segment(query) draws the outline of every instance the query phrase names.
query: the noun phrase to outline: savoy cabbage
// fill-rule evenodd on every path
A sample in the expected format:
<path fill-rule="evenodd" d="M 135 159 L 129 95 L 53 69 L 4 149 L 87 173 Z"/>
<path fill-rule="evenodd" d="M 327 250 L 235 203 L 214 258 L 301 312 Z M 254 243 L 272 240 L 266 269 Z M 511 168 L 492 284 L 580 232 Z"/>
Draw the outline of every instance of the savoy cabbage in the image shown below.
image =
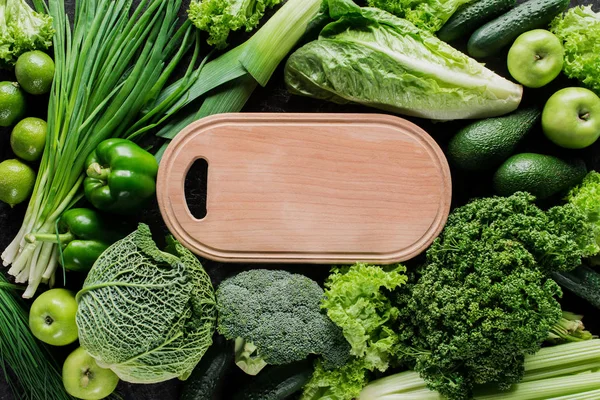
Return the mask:
<path fill-rule="evenodd" d="M 166 252 L 160 251 L 153 241 L 148 226 L 140 224 L 138 230 L 105 251 L 90 271 L 82 289 L 77 295 L 78 307 L 76 320 L 78 326 L 80 343 L 97 361 L 100 366 L 111 369 L 124 381 L 135 383 L 155 383 L 174 378 L 187 379 L 194 368 L 211 344 L 216 320 L 216 306 L 213 288 L 210 279 L 195 256 L 173 239 L 169 239 L 170 244 Z"/>

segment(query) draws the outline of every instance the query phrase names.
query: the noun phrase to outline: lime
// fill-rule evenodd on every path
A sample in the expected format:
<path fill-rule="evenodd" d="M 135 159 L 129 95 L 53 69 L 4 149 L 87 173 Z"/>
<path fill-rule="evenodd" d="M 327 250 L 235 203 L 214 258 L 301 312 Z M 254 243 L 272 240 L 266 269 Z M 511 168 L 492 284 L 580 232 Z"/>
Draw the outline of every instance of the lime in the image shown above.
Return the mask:
<path fill-rule="evenodd" d="M 0 163 L 0 201 L 7 203 L 12 207 L 28 199 L 31 195 L 33 191 L 36 178 L 36 174 L 34 170 L 19 160 L 11 159 Z"/>
<path fill-rule="evenodd" d="M 52 59 L 46 54 L 37 50 L 24 53 L 18 59 L 15 66 L 15 72 L 17 80 L 23 89 L 27 92 L 34 95 L 39 95 L 47 93 L 50 91 L 55 71 L 55 65 Z"/>
<path fill-rule="evenodd" d="M 0 82 L 0 126 L 7 127 L 12 125 L 23 117 L 25 113 L 26 103 L 24 94 L 17 83 L 9 82 Z"/>
<path fill-rule="evenodd" d="M 13 128 L 10 139 L 11 147 L 14 153 L 20 158 L 27 161 L 37 161 L 41 156 L 43 152 L 46 140 L 47 124 L 44 120 L 37 118 L 30 117 L 22 120 Z"/>

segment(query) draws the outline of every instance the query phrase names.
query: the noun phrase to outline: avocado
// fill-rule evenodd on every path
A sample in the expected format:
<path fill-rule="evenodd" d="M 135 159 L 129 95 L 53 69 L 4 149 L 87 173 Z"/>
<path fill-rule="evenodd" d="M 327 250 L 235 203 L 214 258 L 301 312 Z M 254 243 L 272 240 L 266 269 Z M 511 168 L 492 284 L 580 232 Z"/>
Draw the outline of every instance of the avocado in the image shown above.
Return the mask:
<path fill-rule="evenodd" d="M 532 108 L 517 111 L 509 115 L 477 121 L 463 128 L 451 139 L 448 149 L 448 158 L 453 165 L 461 169 L 470 171 L 496 168 L 512 154 L 519 143 L 531 130 L 539 119 L 541 114 L 540 110 Z"/>
<path fill-rule="evenodd" d="M 529 192 L 539 199 L 544 199 L 567 190 L 581 182 L 588 172 L 582 160 L 577 160 L 568 162 L 552 156 L 530 153 L 522 153 L 510 157 L 496 172 L 494 178 L 494 187 L 497 193 L 503 196 L 508 196 L 519 191 Z"/>

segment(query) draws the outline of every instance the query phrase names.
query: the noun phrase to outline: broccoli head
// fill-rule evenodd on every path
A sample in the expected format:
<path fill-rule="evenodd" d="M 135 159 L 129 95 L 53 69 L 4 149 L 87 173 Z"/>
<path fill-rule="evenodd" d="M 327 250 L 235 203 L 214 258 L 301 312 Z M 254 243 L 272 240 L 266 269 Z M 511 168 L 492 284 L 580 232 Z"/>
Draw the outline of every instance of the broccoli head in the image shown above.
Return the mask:
<path fill-rule="evenodd" d="M 322 355 L 327 368 L 342 366 L 350 357 L 350 347 L 339 328 L 321 311 L 320 305 L 324 295 L 323 289 L 314 281 L 304 276 L 281 271 L 259 269 L 243 272 L 223 281 L 216 292 L 218 306 L 218 331 L 228 339 L 236 340 L 236 363 L 247 373 L 256 375 L 266 364 L 281 365 L 305 359 L 311 354 Z"/>
<path fill-rule="evenodd" d="M 427 252 L 427 262 L 419 271 L 416 278 L 398 295 L 397 306 L 400 311 L 396 331 L 399 336 L 399 343 L 396 355 L 420 373 L 430 388 L 438 391 L 450 399 L 470 398 L 473 385 L 491 383 L 505 388 L 521 380 L 525 355 L 535 353 L 549 336 L 551 328 L 561 319 L 561 308 L 556 298 L 563 294 L 556 282 L 549 278 L 550 272 L 572 269 L 581 263 L 581 258 L 587 254 L 594 238 L 583 214 L 571 205 L 556 207 L 545 212 L 534 205 L 534 197 L 522 192 L 512 196 L 478 199 L 452 212 L 444 231 Z"/>

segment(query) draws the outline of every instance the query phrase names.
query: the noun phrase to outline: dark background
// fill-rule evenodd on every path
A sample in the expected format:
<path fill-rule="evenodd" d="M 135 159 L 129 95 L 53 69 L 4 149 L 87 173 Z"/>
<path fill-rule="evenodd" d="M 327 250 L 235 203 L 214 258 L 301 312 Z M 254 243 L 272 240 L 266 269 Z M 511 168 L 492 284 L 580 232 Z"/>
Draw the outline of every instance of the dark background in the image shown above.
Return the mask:
<path fill-rule="evenodd" d="M 360 106 L 342 106 L 287 94 L 283 80 L 283 72 L 281 66 L 267 86 L 256 90 L 245 108 L 244 112 L 301 112 L 370 113 L 379 111 Z M 528 151 L 554 155 L 566 158 L 578 157 L 584 159 L 590 170 L 600 168 L 600 142 L 590 148 L 578 151 L 568 151 L 555 146 L 546 140 L 538 125 L 521 146 L 519 152 Z M 453 206 L 459 206 L 474 197 L 491 195 L 491 173 L 466 174 L 453 170 Z M 149 399 L 164 400 L 177 399 L 180 388 L 180 382 L 172 381 L 154 385 L 133 385 L 121 382 L 117 392 L 127 399 Z M 4 249 L 15 235 L 20 227 L 26 207 L 25 203 L 12 209 L 0 201 L 0 249 Z M 600 312 L 567 292 L 561 302 L 564 309 L 584 314 L 586 325 L 596 334 L 600 334 Z M 454 133 L 467 123 L 465 121 L 441 123 L 409 118 L 430 133 L 443 149 Z M 578 86 L 577 82 L 568 80 L 561 76 L 549 86 L 538 90 L 526 89 L 522 105 L 535 105 L 542 107 L 548 97 L 561 87 Z M 203 264 L 216 286 L 224 277 L 249 267 L 242 265 L 229 265 L 203 260 Z M 328 266 L 308 266 L 271 265 L 266 268 L 284 268 L 292 272 L 301 272 L 320 282 L 327 276 Z M 157 238 L 167 233 L 155 203 L 138 218 L 149 224 Z M 47 96 L 29 96 L 27 116 L 46 118 Z M 188 199 L 190 207 L 201 202 L 203 195 L 200 182 L 201 176 L 190 176 L 188 185 L 190 189 Z M 0 161 L 14 157 L 9 144 L 10 129 L 0 127 Z M 505 65 L 506 53 L 485 61 L 487 66 L 499 74 L 510 78 Z M 234 370 L 226 386 L 235 388 L 248 377 Z M 13 399 L 2 374 L 0 374 L 0 400 L 9 400 Z M 572 1 L 571 6 L 593 4 L 596 11 L 600 11 L 600 0 Z M 81 282 L 81 276 L 67 275 L 67 285 L 75 290 Z M 67 356 L 76 346 L 55 349 L 58 360 Z M 15 79 L 11 72 L 0 70 L 0 81 Z M 233 45 L 246 39 L 248 34 L 237 34 L 232 41 Z M 75 0 L 64 0 L 68 11 L 72 16 Z M 184 1 L 181 15 L 184 19 L 188 1 Z M 459 43 L 456 47 L 464 51 L 464 43 Z M 226 393 L 223 398 L 230 398 Z"/>

